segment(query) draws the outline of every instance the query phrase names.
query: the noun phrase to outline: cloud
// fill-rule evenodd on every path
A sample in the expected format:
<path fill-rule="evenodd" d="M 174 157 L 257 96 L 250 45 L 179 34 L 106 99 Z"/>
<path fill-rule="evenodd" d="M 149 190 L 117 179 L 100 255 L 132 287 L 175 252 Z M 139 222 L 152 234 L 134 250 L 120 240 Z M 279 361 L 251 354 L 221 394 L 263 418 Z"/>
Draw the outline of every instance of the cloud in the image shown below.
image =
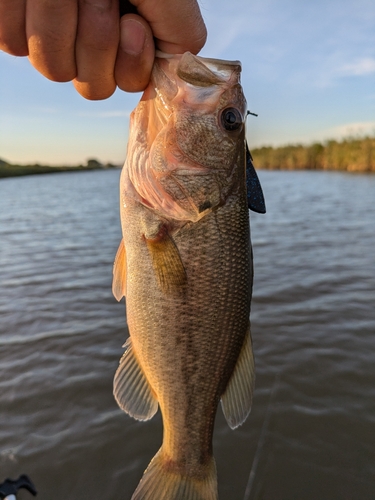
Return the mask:
<path fill-rule="evenodd" d="M 336 69 L 336 74 L 339 76 L 363 76 L 375 73 L 375 58 L 368 57 L 364 57 L 357 60 L 351 63 L 342 65 L 342 66 Z"/>
<path fill-rule="evenodd" d="M 310 81 L 320 88 L 335 86 L 344 80 L 349 77 L 366 77 L 375 73 L 375 57 L 355 57 L 348 61 L 348 56 L 341 51 L 338 51 L 321 58 L 320 63 L 320 71 L 315 71 L 315 75 L 313 75 L 311 70 L 301 75 L 301 79 L 308 74 L 311 78 Z"/>
<path fill-rule="evenodd" d="M 249 145 L 251 149 L 267 145 L 278 146 L 283 146 L 293 144 L 304 144 L 309 145 L 315 142 L 323 143 L 330 140 L 335 140 L 339 141 L 350 138 L 362 138 L 368 136 L 373 137 L 375 133 L 375 121 L 370 121 L 366 122 L 354 122 L 335 126 L 328 128 L 322 128 L 316 127 L 313 129 L 305 129 L 300 124 L 296 124 L 282 131 L 276 127 L 271 128 L 262 126 L 256 128 L 248 138 Z"/>

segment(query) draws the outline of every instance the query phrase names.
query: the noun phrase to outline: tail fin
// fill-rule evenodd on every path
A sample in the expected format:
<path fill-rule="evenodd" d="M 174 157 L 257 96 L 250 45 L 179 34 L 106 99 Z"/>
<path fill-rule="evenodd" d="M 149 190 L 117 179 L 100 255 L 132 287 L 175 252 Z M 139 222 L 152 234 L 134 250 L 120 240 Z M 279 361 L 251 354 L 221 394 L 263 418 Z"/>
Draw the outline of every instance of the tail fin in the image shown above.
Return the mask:
<path fill-rule="evenodd" d="M 179 472 L 171 471 L 171 467 L 163 457 L 161 448 L 151 461 L 133 495 L 131 500 L 218 500 L 216 469 L 214 457 L 202 473 L 201 477 L 197 478 L 181 474 Z"/>

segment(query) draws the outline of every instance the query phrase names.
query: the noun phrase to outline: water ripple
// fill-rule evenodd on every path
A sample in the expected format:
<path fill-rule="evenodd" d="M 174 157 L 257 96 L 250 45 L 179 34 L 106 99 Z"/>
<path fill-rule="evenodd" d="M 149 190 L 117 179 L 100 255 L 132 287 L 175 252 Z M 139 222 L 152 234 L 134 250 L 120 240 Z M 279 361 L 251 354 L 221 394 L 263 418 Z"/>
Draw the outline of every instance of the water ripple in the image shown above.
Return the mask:
<path fill-rule="evenodd" d="M 260 172 L 268 209 L 267 215 L 250 214 L 255 263 L 255 277 L 251 319 L 257 371 L 256 388 L 252 412 L 247 422 L 235 432 L 229 430 L 219 410 L 214 439 L 221 500 L 242 500 L 255 454 L 259 451 L 251 499 L 372 499 L 375 488 L 375 450 L 372 443 L 375 430 L 375 374 L 374 363 L 375 337 L 375 176 L 317 172 Z M 139 423 L 127 417 L 117 407 L 112 395 L 112 381 L 127 333 L 124 303 L 118 304 L 111 295 L 112 263 L 121 237 L 118 210 L 118 171 L 33 176 L 0 181 L 0 419 L 0 460 L 2 475 L 14 477 L 25 471 L 34 479 L 42 499 L 129 498 L 148 462 L 160 445 L 162 429 L 160 415 L 148 423 Z"/>

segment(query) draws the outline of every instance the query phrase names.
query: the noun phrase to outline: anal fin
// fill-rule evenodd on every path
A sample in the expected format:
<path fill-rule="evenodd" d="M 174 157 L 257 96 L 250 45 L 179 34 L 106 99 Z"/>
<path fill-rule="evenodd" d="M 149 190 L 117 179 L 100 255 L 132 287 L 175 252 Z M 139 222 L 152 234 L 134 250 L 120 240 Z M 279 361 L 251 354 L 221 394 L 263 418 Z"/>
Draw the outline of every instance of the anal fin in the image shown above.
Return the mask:
<path fill-rule="evenodd" d="M 135 356 L 130 337 L 125 344 L 126 350 L 122 357 L 114 378 L 114 396 L 120 408 L 137 420 L 150 420 L 158 410 L 158 404 L 153 391 L 138 361 Z"/>
<path fill-rule="evenodd" d="M 246 419 L 250 412 L 251 408 L 255 377 L 255 370 L 250 329 L 250 324 L 236 365 L 233 373 L 222 396 L 221 401 L 222 409 L 225 417 L 230 428 L 234 429 L 243 423 Z"/>
<path fill-rule="evenodd" d="M 126 252 L 124 243 L 123 239 L 122 239 L 118 248 L 115 259 L 113 269 L 112 293 L 118 302 L 126 295 L 126 264 L 127 266 L 126 257 Z"/>

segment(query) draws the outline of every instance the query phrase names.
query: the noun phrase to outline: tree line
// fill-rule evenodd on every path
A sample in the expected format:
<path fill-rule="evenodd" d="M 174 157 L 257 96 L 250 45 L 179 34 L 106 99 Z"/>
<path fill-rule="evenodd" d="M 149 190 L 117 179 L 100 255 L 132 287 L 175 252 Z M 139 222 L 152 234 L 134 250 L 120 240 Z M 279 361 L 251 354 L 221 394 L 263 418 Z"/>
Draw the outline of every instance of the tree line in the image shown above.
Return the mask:
<path fill-rule="evenodd" d="M 0 178 L 39 174 L 75 171 L 115 168 L 119 168 L 120 167 L 109 163 L 103 164 L 95 159 L 88 159 L 86 165 L 64 166 L 52 166 L 36 164 L 23 165 L 13 164 L 1 159 L 0 160 Z"/>
<path fill-rule="evenodd" d="M 252 150 L 255 167 L 261 169 L 284 170 L 331 170 L 357 172 L 375 172 L 375 135 L 374 137 L 354 138 L 347 138 L 341 141 L 329 140 L 324 143 L 316 143 L 309 145 L 291 145 L 279 147 L 261 147 Z"/>

